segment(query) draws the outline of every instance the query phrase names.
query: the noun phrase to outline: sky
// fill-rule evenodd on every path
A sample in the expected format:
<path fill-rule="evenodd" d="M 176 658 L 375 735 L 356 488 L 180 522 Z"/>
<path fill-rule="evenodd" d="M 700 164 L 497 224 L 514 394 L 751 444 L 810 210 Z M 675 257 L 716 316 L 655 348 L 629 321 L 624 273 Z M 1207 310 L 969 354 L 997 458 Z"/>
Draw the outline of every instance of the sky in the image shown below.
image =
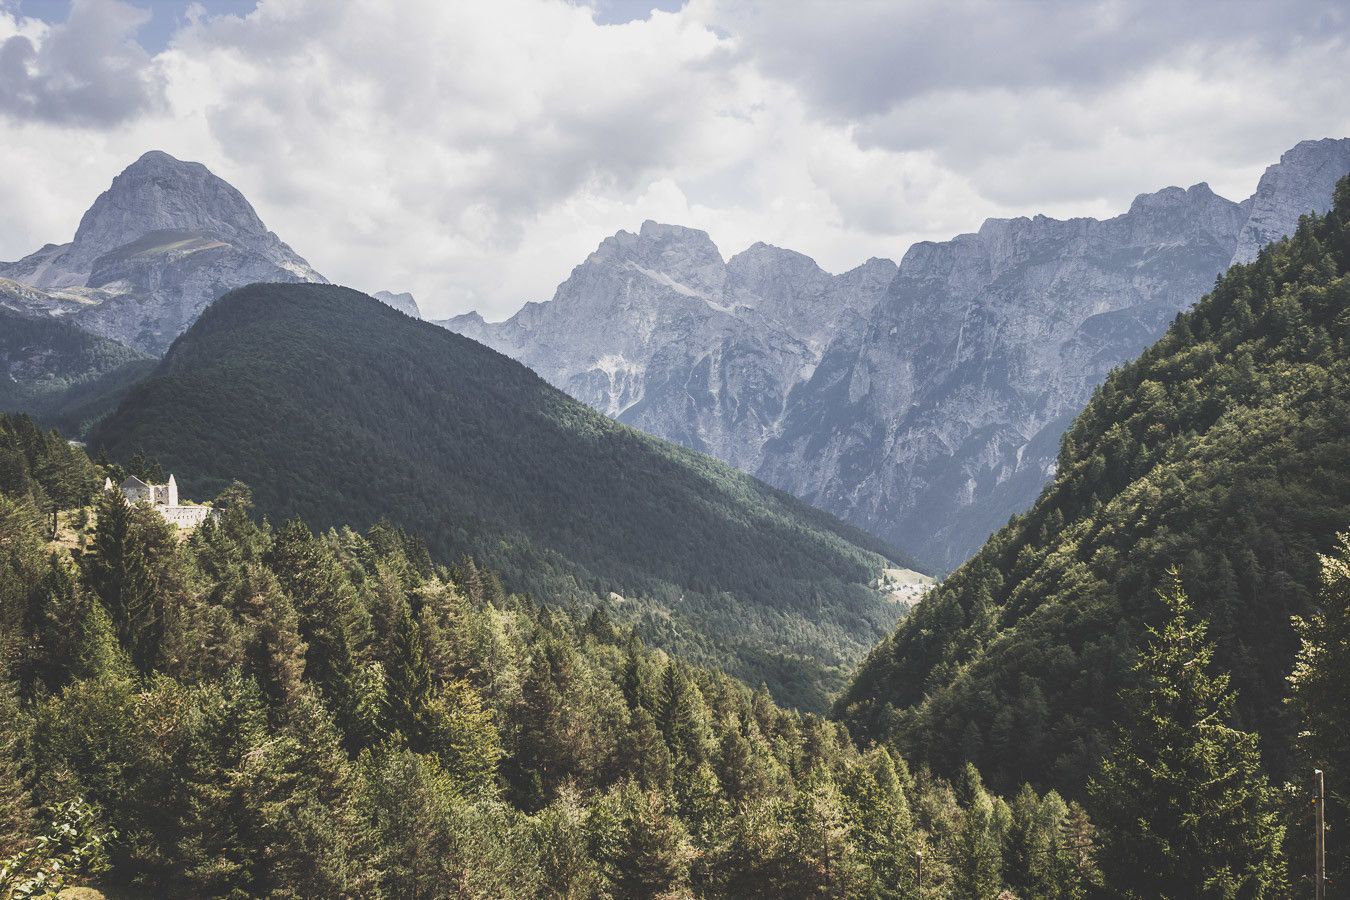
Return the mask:
<path fill-rule="evenodd" d="M 244 192 L 268 226 L 332 280 L 365 290 L 413 291 L 428 318 L 477 309 L 491 320 L 508 316 L 525 301 L 545 299 L 604 237 L 651 219 L 705 229 L 728 257 L 758 240 L 798 250 L 838 273 L 876 256 L 898 259 L 915 240 L 944 240 L 997 215 L 1117 215 L 1141 192 L 1205 182 L 1233 200 L 1249 196 L 1264 168 L 1301 139 L 1350 136 L 1350 5 L 1343 0 L 1193 0 L 604 0 L 0 0 L 0 260 L 70 239 L 82 213 L 115 175 L 149 148 L 203 163 Z"/>

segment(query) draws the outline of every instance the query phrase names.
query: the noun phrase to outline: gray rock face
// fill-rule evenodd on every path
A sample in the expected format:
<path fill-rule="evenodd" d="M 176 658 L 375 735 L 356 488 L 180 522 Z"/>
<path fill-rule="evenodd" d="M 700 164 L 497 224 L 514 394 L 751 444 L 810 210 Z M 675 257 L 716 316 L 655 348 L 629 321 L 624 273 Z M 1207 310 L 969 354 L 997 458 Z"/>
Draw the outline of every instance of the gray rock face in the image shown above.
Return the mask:
<path fill-rule="evenodd" d="M 413 295 L 407 292 L 397 293 L 382 290 L 375 293 L 371 296 L 415 319 L 421 319 L 420 310 Z"/>
<path fill-rule="evenodd" d="M 1053 470 L 1062 431 L 1111 368 L 1137 355 L 1158 336 L 1178 311 L 1197 300 L 1229 262 L 1246 207 L 1219 197 L 1202 184 L 1185 191 L 1175 187 L 1136 199 L 1129 212 L 1110 220 L 1027 218 L 987 221 L 978 232 L 941 243 L 918 243 L 906 254 L 883 302 L 876 307 L 860 334 L 839 337 L 812 378 L 794 397 L 780 437 L 766 446 L 762 477 L 909 550 L 939 569 L 956 565 L 1008 516 L 1029 505 Z"/>
<path fill-rule="evenodd" d="M 551 302 L 528 304 L 504 323 L 487 323 L 472 313 L 439 323 L 518 359 L 561 389 L 619 420 L 721 458 L 752 473 L 759 467 L 763 445 L 777 433 L 791 389 L 808 378 L 821 356 L 829 334 L 865 313 L 880 297 L 896 271 L 890 261 L 874 260 L 844 275 L 832 276 L 803 255 L 759 243 L 727 262 L 705 232 L 648 221 L 637 234 L 623 231 L 605 240 L 558 289 Z"/>
<path fill-rule="evenodd" d="M 545 303 L 530 303 L 504 323 L 487 323 L 474 312 L 440 323 L 521 360 L 559 387 L 622 421 L 718 456 L 910 551 L 937 570 L 954 568 L 1011 515 L 1028 507 L 1053 471 L 1061 434 L 1111 368 L 1132 358 L 1158 338 L 1175 315 L 1201 297 L 1231 262 L 1250 260 L 1261 246 L 1292 231 L 1303 212 L 1328 209 L 1335 180 L 1350 171 L 1350 139 L 1300 143 L 1267 171 L 1253 197 L 1239 204 L 1217 196 L 1204 184 L 1140 195 L 1125 214 L 1107 220 L 1028 218 L 987 221 L 977 233 L 911 247 L 899 267 L 879 259 L 834 277 L 800 254 L 759 244 L 725 262 L 703 232 L 646 222 L 638 235 L 622 232 L 604 242 Z"/>
<path fill-rule="evenodd" d="M 1233 263 L 1251 262 L 1263 246 L 1293 233 L 1301 216 L 1310 212 L 1325 213 L 1330 207 L 1335 183 L 1350 170 L 1350 139 L 1328 139 L 1301 142 L 1281 156 L 1280 161 L 1266 169 L 1253 196 L 1250 217 L 1240 233 Z"/>
<path fill-rule="evenodd" d="M 84 215 L 71 243 L 47 246 L 19 261 L 0 264 L 0 276 L 41 291 L 46 296 L 35 299 L 30 311 L 66 317 L 79 327 L 153 353 L 162 353 L 210 302 L 229 290 L 257 281 L 325 281 L 318 273 L 265 226 L 242 194 L 198 163 L 183 162 L 159 151 L 148 152 L 120 174 Z"/>

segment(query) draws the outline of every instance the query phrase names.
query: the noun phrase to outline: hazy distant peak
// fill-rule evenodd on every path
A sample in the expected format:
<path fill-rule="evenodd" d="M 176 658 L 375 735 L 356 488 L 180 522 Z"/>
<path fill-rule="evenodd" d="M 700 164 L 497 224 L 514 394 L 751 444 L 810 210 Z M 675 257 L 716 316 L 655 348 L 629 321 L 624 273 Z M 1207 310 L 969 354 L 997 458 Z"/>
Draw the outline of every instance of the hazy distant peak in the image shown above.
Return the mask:
<path fill-rule="evenodd" d="M 394 293 L 386 290 L 382 290 L 370 295 L 386 304 L 414 318 L 421 318 L 420 309 L 413 295 L 409 292 Z"/>

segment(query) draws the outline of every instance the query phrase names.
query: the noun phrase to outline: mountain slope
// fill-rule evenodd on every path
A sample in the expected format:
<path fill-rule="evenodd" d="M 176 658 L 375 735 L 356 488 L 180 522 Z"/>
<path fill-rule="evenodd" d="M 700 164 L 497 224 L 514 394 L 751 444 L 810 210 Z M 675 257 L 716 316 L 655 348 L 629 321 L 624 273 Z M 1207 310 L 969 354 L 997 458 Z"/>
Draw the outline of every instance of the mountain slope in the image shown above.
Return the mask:
<path fill-rule="evenodd" d="M 276 520 L 298 515 L 316 526 L 367 525 L 383 517 L 426 535 L 435 554 L 446 561 L 470 552 L 504 572 L 513 587 L 553 601 L 616 593 L 615 614 L 638 622 L 650 638 L 771 684 L 780 697 L 817 708 L 848 667 L 893 624 L 899 611 L 867 586 L 894 557 L 877 541 L 716 461 L 620 426 L 554 389 L 520 364 L 465 338 L 406 316 L 353 290 L 321 286 L 254 285 L 221 298 L 177 341 L 160 366 L 90 438 L 121 459 L 141 448 L 180 475 L 185 492 L 205 497 L 237 478 L 252 485 L 260 508 Z"/>
<path fill-rule="evenodd" d="M 1297 644 L 1289 616 L 1309 611 L 1318 587 L 1318 560 L 1350 520 L 1350 192 L 1349 179 L 1338 186 L 1335 209 L 1325 218 L 1305 220 L 1291 240 L 1266 249 L 1253 264 L 1235 266 L 1192 312 L 1179 316 L 1158 344 L 1109 377 L 1065 435 L 1055 478 L 1030 511 L 994 535 L 981 551 L 922 601 L 891 638 L 873 652 L 836 708 L 860 735 L 892 740 L 945 772 L 972 760 L 998 786 L 1030 781 L 1077 790 L 1105 745 L 1143 628 L 1161 608 L 1151 597 L 1174 566 L 1200 614 L 1211 621 L 1220 664 L 1232 674 L 1245 724 L 1266 736 L 1265 759 L 1281 775 L 1287 766 L 1290 729 L 1282 701 Z"/>
<path fill-rule="evenodd" d="M 84 215 L 71 243 L 48 245 L 21 260 L 0 264 L 0 276 L 31 287 L 28 312 L 63 317 L 85 330 L 160 355 L 209 303 L 227 290 L 255 282 L 323 282 L 324 278 L 265 226 L 242 194 L 199 163 L 180 161 L 160 151 L 149 151 L 120 174 Z"/>
<path fill-rule="evenodd" d="M 1350 171 L 1350 139 L 1301 142 L 1267 170 L 1253 196 L 1240 204 L 1217 196 L 1204 184 L 1140 195 L 1127 212 L 1106 220 L 990 219 L 976 233 L 911 247 L 899 265 L 878 259 L 834 277 L 803 255 L 758 244 L 726 262 L 704 232 L 653 223 L 608 239 L 543 303 L 530 303 L 502 324 L 469 313 L 443 323 L 528 364 L 557 387 L 628 424 L 719 457 L 913 553 L 934 568 L 950 570 L 973 553 L 990 533 L 1031 504 L 1054 470 L 1059 437 L 1112 367 L 1131 359 L 1161 335 L 1174 314 L 1194 304 L 1232 262 L 1249 260 L 1261 246 L 1292 231 L 1302 213 L 1327 210 L 1335 180 Z"/>
<path fill-rule="evenodd" d="M 85 424 L 115 406 L 121 396 L 154 367 L 152 358 L 117 342 L 91 335 L 63 321 L 21 315 L 4 306 L 5 285 L 0 284 L 0 411 L 26 411 L 46 425 L 59 427 L 68 434 L 82 434 Z"/>

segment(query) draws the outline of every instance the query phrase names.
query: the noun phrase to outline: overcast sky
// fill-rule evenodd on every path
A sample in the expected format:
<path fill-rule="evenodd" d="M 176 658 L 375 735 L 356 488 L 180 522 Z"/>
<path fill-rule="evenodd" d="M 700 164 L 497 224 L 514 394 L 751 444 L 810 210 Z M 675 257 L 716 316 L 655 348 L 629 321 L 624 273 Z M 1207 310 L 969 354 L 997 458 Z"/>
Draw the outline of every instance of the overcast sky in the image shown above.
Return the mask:
<path fill-rule="evenodd" d="M 606 236 L 648 218 L 706 229 L 728 257 L 758 240 L 803 251 L 834 272 L 876 256 L 899 258 L 910 243 L 973 230 L 989 215 L 1115 215 L 1139 192 L 1203 181 L 1235 200 L 1250 194 L 1263 168 L 1300 139 L 1350 136 L 1350 20 L 1344 0 L 1265 2 L 870 0 L 662 0 L 261 0 L 0 0 L 0 259 L 16 259 L 45 243 L 69 240 L 84 209 L 118 172 L 148 148 L 204 163 L 243 191 L 268 225 L 330 279 L 366 290 L 411 290 L 430 317 L 477 308 L 490 318 L 507 316 L 526 300 L 543 299 Z"/>

